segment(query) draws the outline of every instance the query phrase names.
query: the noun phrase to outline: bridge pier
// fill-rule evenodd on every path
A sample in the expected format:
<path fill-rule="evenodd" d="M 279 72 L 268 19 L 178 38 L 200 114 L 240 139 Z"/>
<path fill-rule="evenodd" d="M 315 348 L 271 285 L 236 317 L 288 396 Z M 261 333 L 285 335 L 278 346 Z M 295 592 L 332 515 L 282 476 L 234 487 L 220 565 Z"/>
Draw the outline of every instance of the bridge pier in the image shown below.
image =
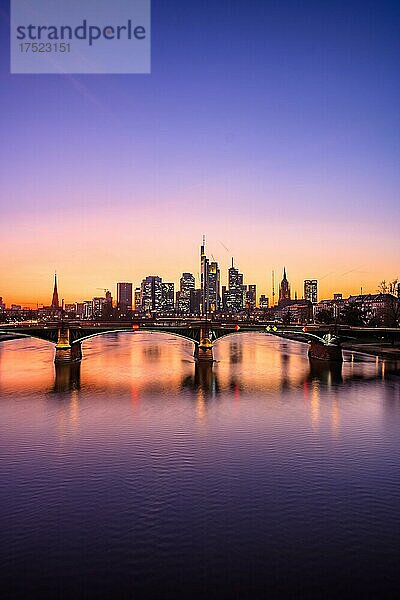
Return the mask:
<path fill-rule="evenodd" d="M 327 362 L 338 363 L 343 363 L 343 358 L 342 349 L 340 344 L 327 344 L 311 341 L 309 344 L 308 356 L 310 361 L 319 360 Z"/>
<path fill-rule="evenodd" d="M 202 363 L 212 363 L 214 360 L 213 351 L 213 347 L 212 342 L 208 339 L 203 339 L 200 344 L 196 344 L 194 352 L 194 357 L 197 362 Z"/>
<path fill-rule="evenodd" d="M 70 333 L 69 328 L 60 328 L 58 331 L 58 339 L 55 350 L 55 363 L 58 364 L 68 363 L 80 361 L 82 358 L 82 348 L 80 342 L 70 343 Z"/>

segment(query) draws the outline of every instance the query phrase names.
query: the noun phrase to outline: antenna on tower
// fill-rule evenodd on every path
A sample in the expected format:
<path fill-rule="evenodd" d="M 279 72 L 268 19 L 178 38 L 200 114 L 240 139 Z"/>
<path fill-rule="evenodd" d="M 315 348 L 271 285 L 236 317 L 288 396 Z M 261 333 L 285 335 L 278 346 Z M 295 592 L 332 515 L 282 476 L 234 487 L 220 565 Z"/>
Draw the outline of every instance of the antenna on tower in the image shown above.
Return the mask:
<path fill-rule="evenodd" d="M 274 270 L 272 270 L 272 306 L 276 305 L 275 304 L 275 277 Z"/>
<path fill-rule="evenodd" d="M 232 257 L 232 268 L 234 268 L 234 257 Z"/>

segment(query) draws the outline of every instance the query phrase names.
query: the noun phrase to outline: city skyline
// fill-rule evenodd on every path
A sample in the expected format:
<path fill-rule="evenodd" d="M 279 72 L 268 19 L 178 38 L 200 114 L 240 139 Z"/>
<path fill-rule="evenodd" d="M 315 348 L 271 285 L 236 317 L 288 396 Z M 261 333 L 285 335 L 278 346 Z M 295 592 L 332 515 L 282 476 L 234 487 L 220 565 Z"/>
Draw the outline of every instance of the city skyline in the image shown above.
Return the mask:
<path fill-rule="evenodd" d="M 336 295 L 347 296 L 362 294 L 374 294 L 378 292 L 378 285 L 382 280 L 376 282 L 376 289 L 369 290 L 362 285 L 358 288 L 348 293 L 336 289 L 330 296 L 321 293 L 323 286 L 317 277 L 309 278 L 293 277 L 287 278 L 287 266 L 282 266 L 281 277 L 278 270 L 273 269 L 270 274 L 270 286 L 260 286 L 258 282 L 250 282 L 249 277 L 238 268 L 235 259 L 231 257 L 230 264 L 225 271 L 221 268 L 219 261 L 211 254 L 213 260 L 211 264 L 205 250 L 206 236 L 203 235 L 200 250 L 200 264 L 196 275 L 195 271 L 184 271 L 178 276 L 172 279 L 171 283 L 167 283 L 162 274 L 154 275 L 145 275 L 135 281 L 126 277 L 124 281 L 115 279 L 111 285 L 99 286 L 95 288 L 95 293 L 82 295 L 82 292 L 76 292 L 74 296 L 68 297 L 63 293 L 58 296 L 58 273 L 54 271 L 54 285 L 51 302 L 48 301 L 49 294 L 48 289 L 44 301 L 31 301 L 20 302 L 13 300 L 11 296 L 1 290 L 3 301 L 7 306 L 18 305 L 28 308 L 32 308 L 36 306 L 47 306 L 55 308 L 61 305 L 62 300 L 65 304 L 90 301 L 104 297 L 110 297 L 114 299 L 114 304 L 119 307 L 123 305 L 130 310 L 136 308 L 136 295 L 143 287 L 146 281 L 155 279 L 160 281 L 160 298 L 162 293 L 161 286 L 172 286 L 172 291 L 178 292 L 186 274 L 194 279 L 194 289 L 199 289 L 203 286 L 201 273 L 205 265 L 213 265 L 216 270 L 218 283 L 215 292 L 222 304 L 224 292 L 243 286 L 247 289 L 255 288 L 257 291 L 255 297 L 256 306 L 260 306 L 260 300 L 269 298 L 269 305 L 272 306 L 285 299 L 306 299 L 315 302 L 310 288 L 314 289 L 315 298 L 319 300 L 332 298 Z M 124 289 L 123 294 L 128 293 L 129 301 L 125 299 L 121 301 L 120 296 L 122 287 Z M 178 306 L 179 296 L 174 299 L 174 305 Z M 298 287 L 292 285 L 293 280 L 300 283 Z M 385 280 L 389 282 L 394 278 L 389 276 Z M 99 290 L 103 290 L 105 296 L 100 296 Z M 351 274 L 355 271 L 351 270 L 347 273 Z M 129 292 L 125 292 L 125 288 L 129 288 Z M 232 306 L 236 306 L 234 298 Z M 215 308 L 211 312 L 215 312 Z"/>
<path fill-rule="evenodd" d="M 93 294 L 96 287 L 111 287 L 114 281 L 140 281 L 146 273 L 159 273 L 177 285 L 179 272 L 197 272 L 197 241 L 206 230 L 211 253 L 217 257 L 224 277 L 233 254 L 250 281 L 256 281 L 260 292 L 270 295 L 270 271 L 288 267 L 293 287 L 300 293 L 303 278 L 318 278 L 322 296 L 354 293 L 360 287 L 373 292 L 378 281 L 398 276 L 399 247 L 397 225 L 400 217 L 398 123 L 398 21 L 390 3 L 371 3 L 322 6 L 316 2 L 298 5 L 253 2 L 247 7 L 222 3 L 187 4 L 154 2 L 152 25 L 152 74 L 148 76 L 69 75 L 10 76 L 6 2 L 0 2 L 5 18 L 0 20 L 0 82 L 3 91 L 0 100 L 0 126 L 6 141 L 0 149 L 0 177 L 2 188 L 0 283 L 12 302 L 47 302 L 48 275 L 56 269 L 63 278 L 63 296 L 68 300 L 81 290 L 82 298 Z"/>

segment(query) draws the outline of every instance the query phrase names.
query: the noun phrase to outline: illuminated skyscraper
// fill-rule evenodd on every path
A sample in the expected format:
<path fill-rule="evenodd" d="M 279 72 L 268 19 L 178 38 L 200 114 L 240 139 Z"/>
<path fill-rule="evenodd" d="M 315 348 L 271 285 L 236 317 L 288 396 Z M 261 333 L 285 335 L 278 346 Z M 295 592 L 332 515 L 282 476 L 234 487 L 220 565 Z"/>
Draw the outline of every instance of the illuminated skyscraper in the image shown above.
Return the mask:
<path fill-rule="evenodd" d="M 126 282 L 117 283 L 117 308 L 123 313 L 132 309 L 132 283 Z"/>
<path fill-rule="evenodd" d="M 313 280 L 305 280 L 304 283 L 304 299 L 309 301 L 315 304 L 318 300 L 318 283 L 316 279 L 311 279 Z"/>
<path fill-rule="evenodd" d="M 190 313 L 190 297 L 191 291 L 195 289 L 195 277 L 190 273 L 183 273 L 180 282 L 180 287 L 178 303 L 177 307 L 179 312 L 184 313 Z"/>
<path fill-rule="evenodd" d="M 174 309 L 175 302 L 174 283 L 166 282 L 162 282 L 161 287 L 162 285 L 162 305 L 161 307 L 163 311 L 168 312 L 172 312 Z"/>
<path fill-rule="evenodd" d="M 146 312 L 158 311 L 162 310 L 163 291 L 162 286 L 162 279 L 157 276 L 149 276 L 142 280 L 141 288 L 142 310 Z"/>
<path fill-rule="evenodd" d="M 218 311 L 220 308 L 220 270 L 216 261 L 212 261 L 211 264 L 205 253 L 205 237 L 203 236 L 200 255 L 201 261 L 201 293 L 202 297 L 201 302 L 202 310 L 202 314 L 207 314 Z"/>
<path fill-rule="evenodd" d="M 231 266 L 228 270 L 228 289 L 225 295 L 225 309 L 230 312 L 240 312 L 243 308 L 243 275 L 234 265 L 234 260 L 232 257 L 232 262 Z"/>

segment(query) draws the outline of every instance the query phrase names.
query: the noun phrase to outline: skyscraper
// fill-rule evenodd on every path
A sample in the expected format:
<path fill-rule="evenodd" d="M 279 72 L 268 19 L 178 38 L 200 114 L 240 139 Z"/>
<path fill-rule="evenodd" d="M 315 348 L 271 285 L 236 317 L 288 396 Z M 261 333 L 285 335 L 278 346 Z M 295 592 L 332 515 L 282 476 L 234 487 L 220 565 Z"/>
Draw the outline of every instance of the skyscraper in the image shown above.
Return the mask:
<path fill-rule="evenodd" d="M 254 310 L 256 307 L 256 286 L 255 284 L 251 284 L 248 286 L 248 290 L 246 294 L 246 308 L 249 310 Z"/>
<path fill-rule="evenodd" d="M 201 303 L 202 309 L 202 314 L 206 314 L 220 310 L 220 270 L 216 261 L 212 261 L 211 264 L 205 253 L 205 237 L 203 236 L 200 255 L 201 261 L 201 289 L 202 299 Z"/>
<path fill-rule="evenodd" d="M 132 309 L 132 283 L 126 282 L 117 283 L 117 307 L 120 311 L 124 313 Z"/>
<path fill-rule="evenodd" d="M 162 282 L 162 305 L 161 307 L 163 311 L 168 312 L 172 312 L 174 309 L 175 302 L 174 283 L 170 282 Z"/>
<path fill-rule="evenodd" d="M 225 296 L 225 308 L 230 312 L 240 312 L 243 308 L 243 275 L 234 265 L 234 260 L 232 257 L 232 262 L 231 266 L 228 270 L 228 289 Z"/>
<path fill-rule="evenodd" d="M 280 285 L 279 290 L 279 304 L 291 299 L 290 285 L 287 279 L 286 273 L 286 269 L 284 268 L 283 274 L 283 278 Z"/>
<path fill-rule="evenodd" d="M 316 279 L 308 279 L 304 281 L 304 299 L 309 301 L 315 304 L 318 300 L 318 283 Z"/>
<path fill-rule="evenodd" d="M 56 309 L 60 308 L 59 307 L 59 301 L 57 285 L 57 276 L 55 273 L 54 280 L 54 286 L 52 299 L 51 308 Z"/>
<path fill-rule="evenodd" d="M 157 276 L 149 276 L 142 280 L 141 288 L 142 310 L 146 312 L 158 311 L 162 310 L 163 291 L 162 286 L 162 279 Z"/>
<path fill-rule="evenodd" d="M 180 279 L 180 289 L 178 303 L 177 307 L 179 312 L 184 313 L 190 313 L 190 298 L 191 290 L 195 290 L 195 277 L 190 273 L 185 272 Z"/>

